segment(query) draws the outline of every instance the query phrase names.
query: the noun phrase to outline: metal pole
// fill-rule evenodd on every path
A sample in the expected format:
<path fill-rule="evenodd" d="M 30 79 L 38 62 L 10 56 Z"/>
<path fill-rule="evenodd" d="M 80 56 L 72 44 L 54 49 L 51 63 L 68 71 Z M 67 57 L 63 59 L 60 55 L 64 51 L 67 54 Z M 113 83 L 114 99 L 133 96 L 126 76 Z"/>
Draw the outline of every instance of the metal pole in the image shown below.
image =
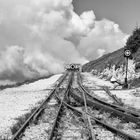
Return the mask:
<path fill-rule="evenodd" d="M 127 78 L 128 68 L 128 57 L 126 57 L 126 72 L 125 79 L 125 83 L 124 88 L 128 88 L 128 82 Z"/>

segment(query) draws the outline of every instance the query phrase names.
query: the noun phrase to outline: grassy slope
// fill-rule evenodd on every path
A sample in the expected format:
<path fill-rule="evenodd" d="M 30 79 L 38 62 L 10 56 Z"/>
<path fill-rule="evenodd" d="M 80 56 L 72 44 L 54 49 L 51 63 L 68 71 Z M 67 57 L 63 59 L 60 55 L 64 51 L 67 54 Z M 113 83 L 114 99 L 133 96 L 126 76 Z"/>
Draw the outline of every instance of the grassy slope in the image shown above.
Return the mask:
<path fill-rule="evenodd" d="M 123 50 L 123 48 L 120 49 L 116 51 L 108 54 L 106 54 L 99 58 L 95 60 L 91 61 L 83 66 L 82 69 L 85 73 L 85 71 L 89 72 L 93 69 L 97 69 L 98 71 L 102 71 L 106 66 L 110 64 L 113 65 L 111 64 L 120 65 L 124 63 Z"/>
<path fill-rule="evenodd" d="M 104 55 L 101 57 L 95 60 L 91 61 L 90 62 L 85 64 L 86 65 L 83 65 L 82 69 L 85 73 L 85 71 L 89 72 L 93 69 L 97 69 L 99 72 L 104 71 L 102 70 L 108 66 L 106 65 L 116 65 L 116 67 L 117 67 L 125 63 L 125 60 L 123 54 L 124 56 L 124 52 L 123 48 L 122 48 L 118 50 L 108 54 Z M 140 48 L 137 53 L 133 56 L 136 62 L 140 62 Z"/>

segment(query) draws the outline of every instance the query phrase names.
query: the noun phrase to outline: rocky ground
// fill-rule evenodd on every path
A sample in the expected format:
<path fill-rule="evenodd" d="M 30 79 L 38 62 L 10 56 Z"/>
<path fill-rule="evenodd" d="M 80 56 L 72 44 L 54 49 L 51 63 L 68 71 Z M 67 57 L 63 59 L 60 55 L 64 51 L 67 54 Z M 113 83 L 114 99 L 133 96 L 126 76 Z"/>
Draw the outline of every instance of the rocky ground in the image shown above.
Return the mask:
<path fill-rule="evenodd" d="M 32 109 L 39 105 L 39 103 L 49 95 L 49 94 L 50 88 L 52 89 L 56 80 L 62 75 L 55 75 L 50 78 L 42 80 L 40 80 L 30 84 L 26 84 L 22 86 L 15 88 L 11 88 L 0 91 L 0 123 L 0 139 L 5 138 L 10 138 L 12 135 L 11 128 L 16 124 L 18 120 L 17 118 L 19 118 L 30 112 Z M 48 89 L 49 89 L 49 90 L 45 90 Z"/>

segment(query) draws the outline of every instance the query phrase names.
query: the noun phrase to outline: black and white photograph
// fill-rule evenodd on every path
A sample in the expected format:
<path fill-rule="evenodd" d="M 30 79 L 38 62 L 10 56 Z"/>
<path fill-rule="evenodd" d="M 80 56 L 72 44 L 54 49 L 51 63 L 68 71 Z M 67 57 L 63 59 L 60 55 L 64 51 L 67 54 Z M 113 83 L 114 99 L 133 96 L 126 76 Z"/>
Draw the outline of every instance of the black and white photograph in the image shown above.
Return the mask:
<path fill-rule="evenodd" d="M 140 140 L 140 0 L 0 0 L 0 140 Z"/>

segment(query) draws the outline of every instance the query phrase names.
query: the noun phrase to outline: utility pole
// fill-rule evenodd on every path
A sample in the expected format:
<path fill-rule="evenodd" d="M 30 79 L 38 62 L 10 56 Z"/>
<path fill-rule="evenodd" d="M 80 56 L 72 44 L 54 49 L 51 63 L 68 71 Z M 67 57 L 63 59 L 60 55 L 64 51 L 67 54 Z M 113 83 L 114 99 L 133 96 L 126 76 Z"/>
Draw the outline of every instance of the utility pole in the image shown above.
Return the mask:
<path fill-rule="evenodd" d="M 124 88 L 128 88 L 128 81 L 127 77 L 128 73 L 128 59 L 131 55 L 131 51 L 129 49 L 125 49 L 124 52 L 124 56 L 126 59 L 126 67 L 125 71 L 126 69 L 125 74 L 124 87 Z"/>
<path fill-rule="evenodd" d="M 128 82 L 127 78 L 128 68 L 128 57 L 126 57 L 126 68 L 125 79 L 124 88 L 128 88 Z"/>

